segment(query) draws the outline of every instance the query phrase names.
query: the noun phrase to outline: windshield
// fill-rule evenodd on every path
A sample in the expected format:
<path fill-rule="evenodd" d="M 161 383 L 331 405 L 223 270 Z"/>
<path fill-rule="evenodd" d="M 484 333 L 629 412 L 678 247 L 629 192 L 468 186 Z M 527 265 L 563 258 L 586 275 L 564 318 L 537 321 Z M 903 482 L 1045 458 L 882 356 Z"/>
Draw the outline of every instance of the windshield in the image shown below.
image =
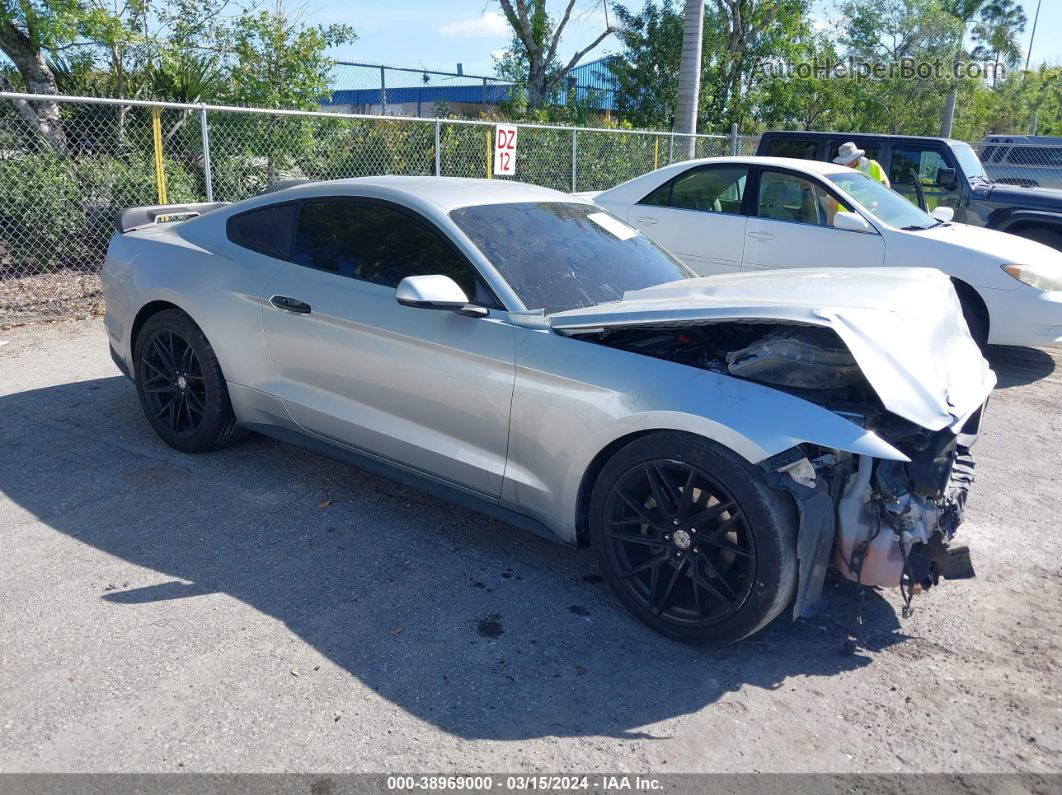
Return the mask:
<path fill-rule="evenodd" d="M 900 229 L 922 229 L 937 225 L 937 221 L 899 194 L 873 179 L 853 170 L 845 173 L 828 174 L 828 179 L 854 198 L 877 218 L 887 224 Z"/>
<path fill-rule="evenodd" d="M 696 276 L 688 268 L 632 227 L 594 206 L 585 204 L 536 202 L 486 205 L 460 208 L 451 212 L 450 217 L 486 256 L 528 309 L 543 309 L 548 313 L 620 300 L 624 292 Z"/>
<path fill-rule="evenodd" d="M 952 150 L 955 155 L 958 162 L 960 171 L 970 180 L 977 179 L 987 179 L 982 163 L 975 152 L 968 144 L 962 143 L 956 143 L 952 145 Z"/>

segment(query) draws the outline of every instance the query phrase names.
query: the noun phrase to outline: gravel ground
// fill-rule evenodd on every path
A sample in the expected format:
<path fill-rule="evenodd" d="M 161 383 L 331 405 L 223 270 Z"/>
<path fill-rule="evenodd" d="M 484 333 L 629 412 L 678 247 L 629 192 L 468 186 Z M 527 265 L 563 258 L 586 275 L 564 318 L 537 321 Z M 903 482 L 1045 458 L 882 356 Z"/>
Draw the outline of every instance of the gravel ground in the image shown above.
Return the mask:
<path fill-rule="evenodd" d="M 99 273 L 79 273 L 75 271 L 63 271 L 56 273 L 41 274 L 16 278 L 0 278 L 0 329 L 35 321 L 64 318 L 83 318 L 102 315 L 104 307 Z"/>
<path fill-rule="evenodd" d="M 6 771 L 777 771 L 1062 771 L 1059 656 L 1062 597 L 1058 496 L 1062 385 L 1058 356 L 1034 349 L 997 349 L 991 356 L 1000 378 L 978 447 L 979 470 L 962 534 L 980 576 L 917 596 L 915 616 L 901 621 L 897 593 L 869 594 L 859 652 L 846 656 L 841 649 L 855 610 L 854 588 L 831 581 L 827 610 L 810 620 L 781 620 L 736 648 L 701 650 L 675 645 L 629 619 L 603 586 L 588 550 L 571 550 L 368 474 L 260 437 L 211 456 L 186 457 L 162 445 L 140 416 L 132 386 L 113 368 L 99 319 L 27 326 L 0 332 L 0 602 L 0 770 Z"/>

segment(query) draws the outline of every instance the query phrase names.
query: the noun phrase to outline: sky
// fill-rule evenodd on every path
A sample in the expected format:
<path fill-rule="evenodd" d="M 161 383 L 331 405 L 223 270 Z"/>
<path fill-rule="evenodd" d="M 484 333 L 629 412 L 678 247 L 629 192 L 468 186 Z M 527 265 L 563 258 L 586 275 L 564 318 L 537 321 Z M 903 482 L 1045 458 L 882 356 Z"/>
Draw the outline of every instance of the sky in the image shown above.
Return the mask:
<path fill-rule="evenodd" d="M 341 0 L 307 0 L 306 21 L 312 23 L 344 22 L 351 25 L 360 37 L 354 44 L 334 49 L 328 54 L 337 59 L 453 72 L 462 62 L 465 74 L 494 75 L 492 54 L 504 50 L 510 39 L 509 27 L 496 0 Z M 576 0 L 576 12 L 563 37 L 559 55 L 566 61 L 574 53 L 591 42 L 606 26 L 601 0 Z M 1033 65 L 1045 60 L 1051 65 L 1062 65 L 1062 0 L 1042 0 L 1033 54 Z M 583 59 L 590 60 L 621 49 L 613 36 Z M 1027 47 L 1037 0 L 1022 0 L 1029 21 L 1022 40 Z M 558 18 L 566 4 L 563 0 L 549 0 L 549 9 Z M 627 0 L 627 8 L 640 8 L 640 0 Z"/>

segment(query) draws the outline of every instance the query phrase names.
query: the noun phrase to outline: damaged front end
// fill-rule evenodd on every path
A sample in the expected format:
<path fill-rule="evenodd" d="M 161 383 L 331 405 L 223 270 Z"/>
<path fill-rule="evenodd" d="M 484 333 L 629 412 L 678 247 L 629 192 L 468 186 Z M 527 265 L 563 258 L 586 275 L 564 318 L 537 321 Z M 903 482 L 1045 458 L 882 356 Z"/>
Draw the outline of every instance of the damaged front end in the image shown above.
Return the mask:
<path fill-rule="evenodd" d="M 844 576 L 866 587 L 899 586 L 908 604 L 913 594 L 938 584 L 941 579 L 965 579 L 975 575 L 967 547 L 950 544 L 963 517 L 967 496 L 974 477 L 974 461 L 970 450 L 979 430 L 983 405 L 959 425 L 931 431 L 889 413 L 878 405 L 855 360 L 836 336 L 823 329 L 794 328 L 772 331 L 750 345 L 726 354 L 729 373 L 776 386 L 822 403 L 884 439 L 910 459 L 905 461 L 884 460 L 804 444 L 760 463 L 774 485 L 791 493 L 799 506 L 801 521 L 797 544 L 802 574 L 793 617 L 813 611 L 830 558 Z M 838 401 L 838 390 L 854 390 L 862 395 L 858 403 Z"/>
<path fill-rule="evenodd" d="M 967 547 L 951 544 L 962 520 L 968 492 L 974 476 L 974 461 L 969 449 L 949 430 L 934 434 L 934 445 L 917 452 L 910 462 L 887 461 L 864 455 L 856 456 L 841 451 L 802 446 L 760 462 L 772 486 L 790 492 L 798 506 L 800 517 L 797 548 L 800 570 L 798 590 L 793 609 L 794 618 L 812 614 L 819 598 L 825 573 L 831 562 L 847 578 L 868 587 L 899 587 L 907 602 L 913 594 L 938 584 L 941 579 L 963 579 L 975 576 Z"/>
<path fill-rule="evenodd" d="M 858 439 L 827 430 L 809 414 L 787 423 L 784 416 L 739 415 L 733 427 L 754 435 L 766 425 L 796 441 L 757 462 L 773 486 L 791 493 L 799 511 L 799 576 L 794 615 L 806 614 L 818 602 L 826 570 L 832 561 L 845 576 L 866 586 L 900 586 L 906 596 L 944 580 L 974 575 L 966 549 L 950 545 L 962 517 L 973 474 L 972 447 L 995 377 L 968 331 L 957 296 L 947 275 L 931 269 L 854 268 L 752 272 L 681 281 L 626 293 L 622 301 L 556 313 L 547 318 L 554 330 L 590 341 L 708 371 L 794 396 L 856 426 Z M 713 406 L 705 405 L 705 416 L 713 417 Z M 861 445 L 872 441 L 878 453 Z"/>
<path fill-rule="evenodd" d="M 814 613 L 831 562 L 847 578 L 869 587 L 900 587 L 905 598 L 945 580 L 975 576 L 967 548 L 952 545 L 973 479 L 974 464 L 970 449 L 979 430 L 983 404 L 965 416 L 950 415 L 951 425 L 932 430 L 888 410 L 843 340 L 830 328 L 784 324 L 733 322 L 680 328 L 622 328 L 583 335 L 584 339 L 759 383 L 815 403 L 882 439 L 908 460 L 888 460 L 805 442 L 758 463 L 771 485 L 792 495 L 799 512 L 797 547 L 799 577 L 793 617 Z"/>

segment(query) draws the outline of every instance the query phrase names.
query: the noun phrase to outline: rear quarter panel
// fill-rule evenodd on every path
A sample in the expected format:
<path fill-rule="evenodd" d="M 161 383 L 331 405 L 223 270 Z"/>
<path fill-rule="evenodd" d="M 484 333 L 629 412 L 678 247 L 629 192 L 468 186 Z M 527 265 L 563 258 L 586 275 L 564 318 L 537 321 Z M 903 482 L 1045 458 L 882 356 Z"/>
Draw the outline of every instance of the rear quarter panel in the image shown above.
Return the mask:
<path fill-rule="evenodd" d="M 189 315 L 203 331 L 217 355 L 227 381 L 253 387 L 270 376 L 273 370 L 262 336 L 262 300 L 258 294 L 279 263 L 272 259 L 234 246 L 224 237 L 224 220 L 205 216 L 192 222 L 154 227 L 113 237 L 102 274 L 107 312 L 106 326 L 113 345 L 132 370 L 133 343 L 132 334 L 136 316 L 151 302 L 162 301 L 175 305 Z"/>

